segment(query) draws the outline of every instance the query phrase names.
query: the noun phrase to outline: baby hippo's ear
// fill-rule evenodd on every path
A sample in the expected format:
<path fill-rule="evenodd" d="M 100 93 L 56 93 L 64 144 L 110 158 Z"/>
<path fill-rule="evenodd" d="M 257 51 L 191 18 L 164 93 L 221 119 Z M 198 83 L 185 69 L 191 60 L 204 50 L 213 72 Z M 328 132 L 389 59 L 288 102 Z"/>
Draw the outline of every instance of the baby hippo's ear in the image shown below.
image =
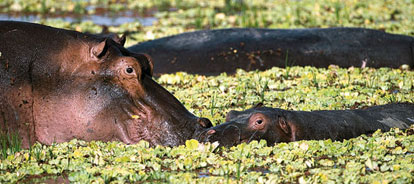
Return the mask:
<path fill-rule="evenodd" d="M 284 136 L 282 136 L 288 139 L 283 141 L 290 142 L 295 141 L 297 140 L 296 136 L 297 132 L 297 127 L 294 122 L 290 121 L 287 120 L 285 116 L 280 116 L 279 114 L 277 122 L 279 126 L 283 133 L 287 134 Z"/>
<path fill-rule="evenodd" d="M 106 53 L 107 49 L 107 39 L 106 39 L 102 41 L 101 42 L 96 44 L 92 46 L 90 50 L 91 56 L 93 58 L 98 59 L 102 57 Z"/>
<path fill-rule="evenodd" d="M 278 123 L 280 127 L 285 134 L 291 134 L 291 129 L 288 123 L 285 118 L 286 117 L 280 116 L 278 116 Z"/>

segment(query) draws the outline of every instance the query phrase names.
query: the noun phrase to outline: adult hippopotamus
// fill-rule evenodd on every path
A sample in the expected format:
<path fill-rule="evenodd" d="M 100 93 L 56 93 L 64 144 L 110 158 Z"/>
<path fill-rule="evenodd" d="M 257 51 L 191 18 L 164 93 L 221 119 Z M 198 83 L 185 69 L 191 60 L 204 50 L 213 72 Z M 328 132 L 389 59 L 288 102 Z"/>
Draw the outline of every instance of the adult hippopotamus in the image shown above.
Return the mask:
<path fill-rule="evenodd" d="M 114 40 L 107 37 L 54 28 L 37 24 L 7 21 L 0 21 L 0 133 L 7 134 L 17 133 L 22 139 L 24 148 L 37 141 L 44 144 L 68 141 L 72 139 L 111 141 L 120 141 L 130 144 L 145 140 L 154 145 L 158 144 L 170 146 L 183 144 L 185 140 L 197 137 L 199 133 L 211 126 L 210 120 L 203 118 L 199 118 L 190 113 L 176 98 L 152 79 L 153 67 L 152 61 L 147 55 L 131 52 L 124 48 L 122 39 Z"/>
<path fill-rule="evenodd" d="M 335 110 L 313 111 L 309 112 L 303 111 L 289 111 L 276 108 L 262 107 L 258 106 L 244 111 L 231 111 L 227 114 L 226 123 L 221 124 L 206 131 L 201 137 L 202 140 L 214 142 L 217 141 L 224 146 L 232 146 L 244 142 L 263 139 L 269 144 L 302 140 L 318 140 L 325 139 L 340 140 L 356 137 L 360 135 L 372 133 L 379 129 L 387 132 L 391 128 L 398 128 L 403 129 L 407 128 L 414 123 L 414 104 L 402 103 L 397 104 L 392 104 L 370 107 L 365 109 L 347 110 Z"/>
<path fill-rule="evenodd" d="M 267 29 L 235 28 L 233 29 L 206 30 L 184 33 L 141 43 L 128 48 L 130 51 L 147 53 L 153 58 L 155 65 L 154 71 L 156 74 L 182 71 L 190 73 L 205 74 L 234 73 L 238 67 L 245 70 L 263 70 L 275 67 L 283 67 L 295 65 L 304 66 L 327 67 L 332 64 L 342 67 L 388 67 L 397 68 L 404 64 L 414 67 L 414 38 L 410 36 L 391 34 L 376 30 L 359 28 L 330 28 L 322 29 L 318 28 L 304 29 Z"/>

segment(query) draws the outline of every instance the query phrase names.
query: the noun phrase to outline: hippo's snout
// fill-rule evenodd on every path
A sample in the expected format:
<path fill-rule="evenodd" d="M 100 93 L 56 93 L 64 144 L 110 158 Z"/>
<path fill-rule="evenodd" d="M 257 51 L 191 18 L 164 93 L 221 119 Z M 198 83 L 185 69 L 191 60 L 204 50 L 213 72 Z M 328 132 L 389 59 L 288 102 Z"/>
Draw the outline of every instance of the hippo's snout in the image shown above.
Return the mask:
<path fill-rule="evenodd" d="M 214 127 L 207 130 L 203 132 L 200 136 L 200 141 L 203 142 L 219 142 L 220 146 L 232 146 L 240 143 L 241 141 L 241 128 L 235 125 L 221 125 Z"/>

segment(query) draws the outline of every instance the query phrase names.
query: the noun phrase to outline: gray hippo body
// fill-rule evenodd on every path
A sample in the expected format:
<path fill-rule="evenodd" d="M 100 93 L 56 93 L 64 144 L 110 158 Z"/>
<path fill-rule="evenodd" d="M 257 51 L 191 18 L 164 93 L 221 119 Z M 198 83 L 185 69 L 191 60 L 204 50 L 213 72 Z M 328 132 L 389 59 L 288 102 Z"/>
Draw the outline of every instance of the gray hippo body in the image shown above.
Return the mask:
<path fill-rule="evenodd" d="M 150 54 L 155 64 L 154 73 L 158 74 L 182 71 L 190 73 L 203 74 L 234 73 L 238 67 L 245 70 L 264 70 L 273 67 L 304 66 L 327 67 L 332 64 L 342 67 L 387 67 L 397 68 L 404 64 L 414 67 L 414 38 L 409 36 L 390 34 L 377 30 L 358 28 L 294 29 L 261 29 L 236 28 L 232 29 L 210 30 L 198 31 L 180 34 L 141 43 L 128 48 L 130 51 Z"/>

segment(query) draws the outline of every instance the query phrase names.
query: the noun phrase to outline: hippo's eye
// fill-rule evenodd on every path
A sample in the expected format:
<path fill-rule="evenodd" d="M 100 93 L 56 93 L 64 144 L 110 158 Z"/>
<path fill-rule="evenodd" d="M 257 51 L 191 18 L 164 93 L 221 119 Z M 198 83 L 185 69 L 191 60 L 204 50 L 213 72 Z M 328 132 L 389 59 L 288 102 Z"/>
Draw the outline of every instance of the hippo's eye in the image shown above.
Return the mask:
<path fill-rule="evenodd" d="M 259 119 L 260 120 L 256 120 L 256 124 L 260 124 L 258 125 L 262 124 L 263 120 Z"/>
<path fill-rule="evenodd" d="M 135 70 L 131 67 L 127 67 L 129 68 L 126 68 L 126 73 L 128 74 L 132 74 L 134 71 Z"/>

